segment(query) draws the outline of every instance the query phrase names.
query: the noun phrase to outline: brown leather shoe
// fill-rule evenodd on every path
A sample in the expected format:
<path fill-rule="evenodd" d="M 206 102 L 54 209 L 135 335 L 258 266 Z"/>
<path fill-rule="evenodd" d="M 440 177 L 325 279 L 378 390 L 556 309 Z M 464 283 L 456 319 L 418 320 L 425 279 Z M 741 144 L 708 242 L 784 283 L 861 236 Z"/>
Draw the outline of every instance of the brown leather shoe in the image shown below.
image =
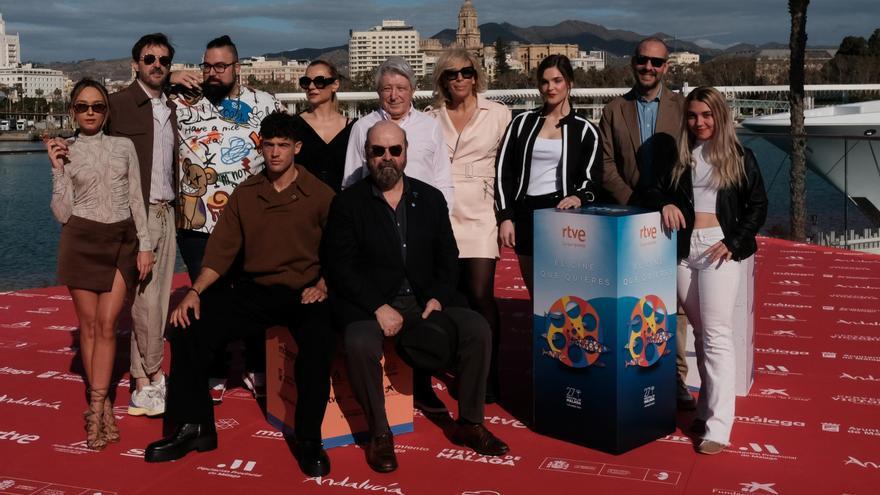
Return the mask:
<path fill-rule="evenodd" d="M 509 450 L 509 446 L 495 436 L 481 424 L 457 424 L 451 436 L 452 441 L 456 444 L 466 446 L 480 454 L 488 456 L 500 456 L 506 454 Z"/>
<path fill-rule="evenodd" d="M 396 470 L 398 466 L 394 450 L 393 437 L 391 431 L 372 437 L 366 447 L 366 457 L 368 465 L 375 471 L 382 473 L 387 473 Z"/>

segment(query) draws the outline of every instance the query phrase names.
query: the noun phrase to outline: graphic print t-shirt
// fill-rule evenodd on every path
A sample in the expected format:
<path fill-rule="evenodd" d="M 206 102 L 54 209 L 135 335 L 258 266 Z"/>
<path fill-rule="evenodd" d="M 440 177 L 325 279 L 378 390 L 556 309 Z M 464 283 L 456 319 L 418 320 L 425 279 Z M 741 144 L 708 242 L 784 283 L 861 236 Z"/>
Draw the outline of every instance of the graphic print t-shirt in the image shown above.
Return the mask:
<path fill-rule="evenodd" d="M 178 228 L 210 233 L 234 188 L 248 178 L 262 171 L 264 164 L 260 149 L 259 129 L 261 120 L 274 111 L 283 111 L 283 107 L 271 94 L 250 88 L 242 87 L 238 98 L 225 98 L 217 107 L 204 97 L 191 104 L 183 98 L 176 98 L 178 127 L 180 139 L 179 167 L 178 172 L 180 180 Z"/>

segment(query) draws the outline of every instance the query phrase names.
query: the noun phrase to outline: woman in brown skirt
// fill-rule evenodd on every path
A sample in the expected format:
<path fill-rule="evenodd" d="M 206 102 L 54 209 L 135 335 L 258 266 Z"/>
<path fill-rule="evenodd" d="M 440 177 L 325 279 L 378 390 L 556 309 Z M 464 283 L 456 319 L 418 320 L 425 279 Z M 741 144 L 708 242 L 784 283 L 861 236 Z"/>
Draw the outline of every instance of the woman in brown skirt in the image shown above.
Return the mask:
<path fill-rule="evenodd" d="M 126 138 L 106 136 L 102 131 L 109 109 L 107 91 L 99 82 L 84 78 L 76 84 L 71 94 L 71 113 L 80 130 L 72 140 L 44 139 L 52 166 L 53 183 L 52 210 L 56 218 L 63 223 L 58 256 L 58 280 L 68 286 L 79 322 L 81 354 L 89 388 L 89 405 L 85 415 L 88 448 L 99 449 L 119 439 L 109 388 L 116 347 L 115 328 L 127 291 L 150 273 L 153 258 L 140 182 L 140 172 L 133 144 Z"/>

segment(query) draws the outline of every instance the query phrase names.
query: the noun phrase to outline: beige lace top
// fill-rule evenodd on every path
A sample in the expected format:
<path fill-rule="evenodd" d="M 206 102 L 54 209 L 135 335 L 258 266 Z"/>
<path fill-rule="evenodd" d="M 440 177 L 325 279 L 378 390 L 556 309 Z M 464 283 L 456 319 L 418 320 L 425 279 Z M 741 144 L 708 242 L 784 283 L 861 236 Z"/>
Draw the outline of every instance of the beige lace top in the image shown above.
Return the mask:
<path fill-rule="evenodd" d="M 53 191 L 51 206 L 54 215 L 61 223 L 66 223 L 71 215 L 103 223 L 113 223 L 133 218 L 136 228 L 140 251 L 152 250 L 140 181 L 140 172 L 134 144 L 127 138 L 107 136 L 100 132 L 92 136 L 79 135 L 70 147 L 69 160 L 62 170 L 52 169 L 53 179 Z"/>

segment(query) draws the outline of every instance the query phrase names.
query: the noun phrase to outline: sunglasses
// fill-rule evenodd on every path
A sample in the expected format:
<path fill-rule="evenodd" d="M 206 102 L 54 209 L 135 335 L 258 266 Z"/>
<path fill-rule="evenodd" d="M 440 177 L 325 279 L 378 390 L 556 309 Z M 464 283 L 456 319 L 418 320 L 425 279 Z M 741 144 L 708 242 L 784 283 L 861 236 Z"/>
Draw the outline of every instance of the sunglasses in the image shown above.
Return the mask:
<path fill-rule="evenodd" d="M 402 155 L 403 149 L 403 145 L 394 145 L 386 148 L 386 147 L 378 145 L 370 145 L 370 152 L 373 157 L 377 157 L 384 156 L 386 150 L 394 157 L 398 157 Z"/>
<path fill-rule="evenodd" d="M 167 56 L 161 56 L 157 58 L 155 55 L 151 54 L 147 54 L 141 59 L 145 65 L 153 65 L 158 58 L 159 64 L 166 67 L 170 67 L 172 61 L 171 57 Z"/>
<path fill-rule="evenodd" d="M 659 57 L 651 57 L 643 55 L 636 55 L 635 60 L 637 65 L 647 65 L 650 60 L 653 67 L 660 67 L 666 63 L 667 59 Z"/>
<path fill-rule="evenodd" d="M 457 79 L 459 73 L 465 79 L 473 79 L 476 75 L 476 71 L 474 67 L 469 66 L 457 70 L 453 69 L 443 70 L 443 77 L 447 80 L 451 81 Z"/>
<path fill-rule="evenodd" d="M 299 78 L 299 84 L 302 89 L 308 90 L 311 84 L 314 83 L 316 89 L 323 89 L 327 86 L 333 84 L 337 79 L 333 77 L 318 76 L 314 78 L 310 78 L 305 76 Z"/>
<path fill-rule="evenodd" d="M 90 109 L 95 113 L 101 114 L 105 114 L 107 110 L 107 104 L 103 102 L 99 102 L 90 104 L 79 102 L 72 105 L 74 112 L 78 114 L 85 113 Z"/>
<path fill-rule="evenodd" d="M 212 69 L 218 74 L 223 73 L 230 67 L 238 63 L 238 61 L 234 61 L 230 63 L 219 62 L 215 64 L 203 63 L 199 65 L 201 69 L 204 73 L 210 73 Z"/>

